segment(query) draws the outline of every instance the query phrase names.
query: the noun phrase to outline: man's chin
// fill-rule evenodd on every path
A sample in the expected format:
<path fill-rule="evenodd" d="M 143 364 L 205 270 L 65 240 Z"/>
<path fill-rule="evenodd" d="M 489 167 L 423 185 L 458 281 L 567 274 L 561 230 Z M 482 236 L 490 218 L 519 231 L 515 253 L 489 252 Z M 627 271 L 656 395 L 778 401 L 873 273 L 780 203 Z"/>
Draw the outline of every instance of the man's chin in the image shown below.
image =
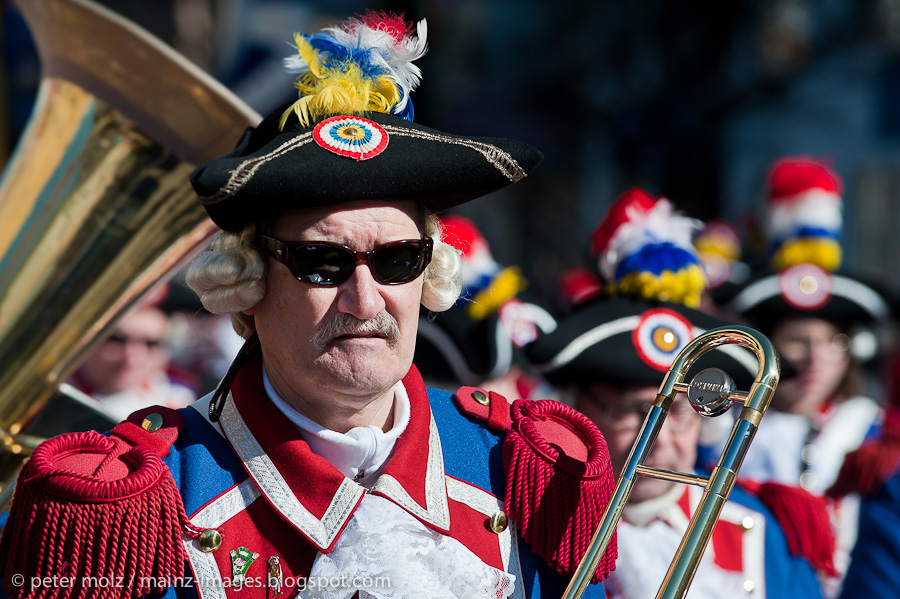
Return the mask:
<path fill-rule="evenodd" d="M 321 375 L 338 382 L 340 387 L 363 392 L 390 388 L 407 373 L 411 364 L 404 361 L 382 344 L 379 349 L 342 346 L 338 346 L 327 352 L 317 361 Z"/>

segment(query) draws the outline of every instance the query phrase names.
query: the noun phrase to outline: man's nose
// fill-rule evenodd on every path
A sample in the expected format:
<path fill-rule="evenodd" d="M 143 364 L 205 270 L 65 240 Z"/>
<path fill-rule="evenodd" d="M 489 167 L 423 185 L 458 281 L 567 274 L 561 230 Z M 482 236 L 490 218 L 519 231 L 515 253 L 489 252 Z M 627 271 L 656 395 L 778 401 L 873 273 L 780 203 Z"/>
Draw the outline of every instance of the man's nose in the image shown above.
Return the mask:
<path fill-rule="evenodd" d="M 381 285 L 374 279 L 367 263 L 362 263 L 357 265 L 352 275 L 339 286 L 338 309 L 342 312 L 348 313 L 361 320 L 368 320 L 374 317 L 387 306 L 381 293 Z"/>

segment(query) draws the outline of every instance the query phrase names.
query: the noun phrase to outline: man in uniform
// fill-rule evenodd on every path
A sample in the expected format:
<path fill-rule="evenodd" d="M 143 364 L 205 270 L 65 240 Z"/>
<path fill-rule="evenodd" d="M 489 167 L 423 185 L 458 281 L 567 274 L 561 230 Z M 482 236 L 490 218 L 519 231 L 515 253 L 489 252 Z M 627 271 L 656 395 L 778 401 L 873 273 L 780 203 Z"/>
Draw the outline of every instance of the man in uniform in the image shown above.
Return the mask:
<path fill-rule="evenodd" d="M 542 432 L 551 436 L 566 471 L 554 475 L 555 458 L 535 457 L 532 472 L 549 469 L 555 484 L 573 487 L 578 504 L 542 506 L 540 522 L 526 520 L 545 491 L 539 478 L 518 471 L 535 441 L 516 427 L 536 414 L 497 395 L 470 389 L 453 394 L 426 388 L 412 362 L 420 303 L 435 312 L 452 306 L 460 292 L 458 253 L 442 243 L 430 213 L 479 197 L 524 177 L 542 158 L 532 147 L 512 140 L 458 137 L 413 124 L 409 93 L 419 81 L 419 71 L 411 62 L 425 51 L 425 21 L 415 31 L 398 16 L 372 13 L 310 36 L 296 36 L 298 54 L 288 62 L 299 72 L 300 99 L 248 130 L 232 153 L 197 168 L 191 181 L 221 234 L 193 264 L 187 278 L 210 312 L 231 314 L 236 330 L 248 341 L 216 391 L 185 410 L 148 409 L 136 413 L 106 436 L 87 433 L 53 438 L 37 450 L 22 477 L 0 548 L 7 591 L 14 596 L 105 595 L 125 598 L 157 591 L 184 597 L 353 597 L 560 597 L 583 552 L 596 518 L 569 524 L 580 512 L 602 513 L 612 483 L 609 456 L 598 432 L 572 411 L 570 426 L 559 426 L 565 407 Z M 567 451 L 586 457 L 582 468 L 572 470 Z M 516 464 L 504 464 L 500 449 L 520 454 Z M 603 585 L 593 584 L 587 595 L 603 596 Z M 609 564 L 601 564 L 594 581 L 606 576 Z"/>
<path fill-rule="evenodd" d="M 593 234 L 593 253 L 602 273 L 605 294 L 583 303 L 561 320 L 557 329 L 526 348 L 529 357 L 546 378 L 570 395 L 573 405 L 597 424 L 608 443 L 615 473 L 623 470 L 646 416 L 655 401 L 663 377 L 682 349 L 696 336 L 723 323 L 689 306 L 699 307 L 704 285 L 699 259 L 690 242 L 694 221 L 673 212 L 673 206 L 665 198 L 655 198 L 637 188 L 622 194 Z M 809 526 L 824 524 L 819 537 L 799 531 L 790 538 L 803 540 L 797 545 L 813 549 L 812 556 L 791 555 L 786 541 L 785 533 L 761 500 L 736 487 L 725 504 L 690 588 L 690 598 L 783 597 L 822 597 L 814 567 L 803 557 L 810 557 L 823 570 L 831 572 L 830 552 L 834 549 L 823 504 L 803 492 L 787 490 L 787 496 L 802 500 L 794 505 L 822 509 L 793 514 L 801 522 L 809 515 L 820 517 Z M 624 599 L 655 596 L 702 495 L 702 488 L 646 477 L 637 480 L 618 526 L 618 562 L 606 586 L 607 596 Z M 702 420 L 683 396 L 675 398 L 645 466 L 677 472 L 692 472 L 696 461 Z M 756 360 L 736 345 L 728 345 L 701 356 L 692 372 L 716 365 L 731 375 L 745 391 L 757 368 Z M 773 496 L 783 489 L 767 489 Z"/>

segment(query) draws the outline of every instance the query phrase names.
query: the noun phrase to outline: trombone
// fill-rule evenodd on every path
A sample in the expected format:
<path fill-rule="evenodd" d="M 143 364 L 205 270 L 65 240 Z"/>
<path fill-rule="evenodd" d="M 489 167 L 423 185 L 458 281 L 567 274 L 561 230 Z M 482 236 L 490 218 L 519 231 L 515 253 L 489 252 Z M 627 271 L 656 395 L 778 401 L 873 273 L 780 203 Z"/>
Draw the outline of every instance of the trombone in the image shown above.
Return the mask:
<path fill-rule="evenodd" d="M 657 594 L 657 599 L 683 598 L 687 592 L 723 507 L 735 483 L 738 470 L 775 391 L 780 375 L 779 357 L 770 341 L 762 334 L 748 327 L 735 325 L 712 329 L 695 338 L 681 351 L 668 371 L 661 385 L 654 405 L 649 412 L 615 487 L 612 499 L 564 595 L 564 599 L 577 599 L 583 594 L 607 547 L 638 477 L 643 476 L 704 487 L 703 495 Z M 719 460 L 709 476 L 704 476 L 649 467 L 642 465 L 650 453 L 673 400 L 678 393 L 686 393 L 692 406 L 702 415 L 712 417 L 725 413 L 734 402 L 742 403 L 743 407 Z M 699 372 L 688 385 L 683 382 L 686 373 L 699 356 L 723 344 L 740 344 L 752 350 L 758 359 L 759 369 L 749 392 L 736 391 L 730 376 L 718 369 L 709 369 Z"/>

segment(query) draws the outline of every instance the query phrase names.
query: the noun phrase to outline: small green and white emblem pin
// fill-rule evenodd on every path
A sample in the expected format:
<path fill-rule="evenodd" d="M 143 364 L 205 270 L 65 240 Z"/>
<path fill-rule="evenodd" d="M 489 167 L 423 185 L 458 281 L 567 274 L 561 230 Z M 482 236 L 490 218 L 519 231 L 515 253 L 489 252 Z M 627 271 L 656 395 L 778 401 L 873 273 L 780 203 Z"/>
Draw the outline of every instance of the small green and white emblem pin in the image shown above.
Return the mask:
<path fill-rule="evenodd" d="M 247 571 L 251 564 L 259 557 L 259 553 L 254 553 L 247 548 L 242 546 L 232 550 L 229 553 L 232 565 L 232 586 L 238 589 L 243 586 Z"/>

